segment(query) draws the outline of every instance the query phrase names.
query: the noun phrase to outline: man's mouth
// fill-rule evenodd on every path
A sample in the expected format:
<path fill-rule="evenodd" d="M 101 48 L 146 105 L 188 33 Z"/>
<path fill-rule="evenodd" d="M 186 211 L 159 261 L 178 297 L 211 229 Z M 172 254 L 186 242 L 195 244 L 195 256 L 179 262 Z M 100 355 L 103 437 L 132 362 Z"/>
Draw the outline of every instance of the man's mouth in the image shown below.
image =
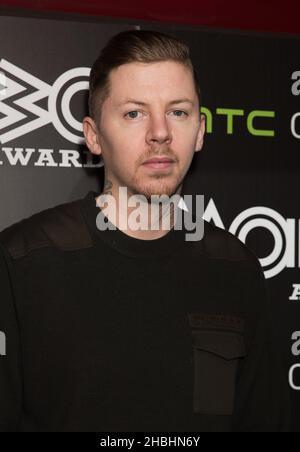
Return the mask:
<path fill-rule="evenodd" d="M 174 163 L 174 161 L 169 159 L 152 159 L 143 163 L 143 167 L 144 166 L 147 168 L 162 170 L 169 169 Z"/>
<path fill-rule="evenodd" d="M 171 167 L 174 162 L 174 160 L 168 157 L 155 157 L 150 159 L 149 159 L 144 162 L 143 165 L 149 168 L 154 169 L 167 169 Z"/>

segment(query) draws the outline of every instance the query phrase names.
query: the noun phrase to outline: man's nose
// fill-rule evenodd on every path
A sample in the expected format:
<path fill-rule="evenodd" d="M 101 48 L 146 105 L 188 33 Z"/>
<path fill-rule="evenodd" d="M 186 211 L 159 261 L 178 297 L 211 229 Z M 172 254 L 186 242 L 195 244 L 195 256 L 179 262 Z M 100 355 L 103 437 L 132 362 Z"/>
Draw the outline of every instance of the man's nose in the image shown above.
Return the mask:
<path fill-rule="evenodd" d="M 146 139 L 148 144 L 158 143 L 161 144 L 167 142 L 171 142 L 172 138 L 170 128 L 167 119 L 164 113 L 163 115 L 159 115 L 151 117 L 148 128 L 147 133 Z"/>

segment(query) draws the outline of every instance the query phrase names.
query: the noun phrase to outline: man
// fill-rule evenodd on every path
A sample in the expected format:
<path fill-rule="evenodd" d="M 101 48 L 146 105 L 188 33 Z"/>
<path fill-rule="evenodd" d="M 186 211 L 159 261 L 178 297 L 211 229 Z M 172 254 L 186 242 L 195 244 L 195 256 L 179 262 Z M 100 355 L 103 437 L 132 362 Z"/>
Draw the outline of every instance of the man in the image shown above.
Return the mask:
<path fill-rule="evenodd" d="M 7 337 L 6 355 L 0 358 L 0 424 L 3 431 L 167 431 L 176 432 L 269 430 L 278 431 L 288 429 L 289 411 L 287 387 L 270 338 L 268 301 L 262 269 L 253 253 L 233 235 L 206 222 L 201 240 L 186 240 L 186 227 L 177 228 L 181 214 L 186 211 L 178 199 L 174 205 L 165 201 L 180 193 L 195 151 L 202 150 L 206 119 L 200 113 L 200 90 L 187 46 L 173 37 L 150 31 L 126 31 L 113 37 L 93 65 L 90 77 L 90 116 L 84 118 L 83 125 L 87 145 L 93 154 L 102 155 L 105 169 L 105 182 L 102 194 L 90 192 L 82 199 L 43 211 L 4 230 L 0 235 L 1 250 L 0 271 L 1 288 L 0 329 Z M 136 228 L 137 221 L 125 221 L 134 209 L 130 199 L 139 200 L 143 210 L 143 227 Z M 165 202 L 152 212 L 152 197 L 163 195 Z M 164 229 L 160 220 L 169 219 L 169 226 Z M 194 219 L 199 220 L 199 214 L 191 212 Z M 152 220 L 157 228 L 149 228 Z"/>

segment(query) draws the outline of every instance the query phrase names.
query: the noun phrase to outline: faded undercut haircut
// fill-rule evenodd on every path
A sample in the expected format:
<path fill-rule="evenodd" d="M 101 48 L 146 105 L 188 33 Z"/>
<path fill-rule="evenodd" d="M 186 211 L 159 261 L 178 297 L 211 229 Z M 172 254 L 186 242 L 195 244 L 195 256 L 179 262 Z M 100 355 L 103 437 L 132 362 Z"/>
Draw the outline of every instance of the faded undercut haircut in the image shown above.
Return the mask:
<path fill-rule="evenodd" d="M 112 70 L 124 64 L 134 62 L 151 63 L 165 61 L 172 61 L 181 63 L 191 70 L 199 102 L 199 108 L 201 104 L 201 95 L 199 82 L 197 74 L 190 57 L 189 47 L 185 43 L 174 37 L 163 33 L 149 30 L 128 30 L 117 34 L 110 39 L 92 66 L 89 78 L 89 98 L 88 103 L 90 116 L 96 123 L 100 123 L 102 104 L 109 94 L 109 75 Z"/>

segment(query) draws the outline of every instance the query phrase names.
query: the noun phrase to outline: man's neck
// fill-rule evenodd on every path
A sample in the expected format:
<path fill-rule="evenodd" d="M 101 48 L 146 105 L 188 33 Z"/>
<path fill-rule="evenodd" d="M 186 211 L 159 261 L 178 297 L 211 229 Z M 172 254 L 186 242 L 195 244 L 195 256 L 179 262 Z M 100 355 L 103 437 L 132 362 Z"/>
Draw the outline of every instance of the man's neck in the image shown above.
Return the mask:
<path fill-rule="evenodd" d="M 175 210 L 173 202 L 158 203 L 148 202 L 145 197 L 141 197 L 128 193 L 127 188 L 121 187 L 123 191 L 108 179 L 106 179 L 102 193 L 96 199 L 97 206 L 101 208 L 104 214 L 112 224 L 126 234 L 134 238 L 145 240 L 154 240 L 162 237 L 167 234 L 174 225 L 174 212 Z M 180 195 L 181 189 L 181 185 L 175 194 Z M 131 203 L 128 202 L 131 197 Z"/>

